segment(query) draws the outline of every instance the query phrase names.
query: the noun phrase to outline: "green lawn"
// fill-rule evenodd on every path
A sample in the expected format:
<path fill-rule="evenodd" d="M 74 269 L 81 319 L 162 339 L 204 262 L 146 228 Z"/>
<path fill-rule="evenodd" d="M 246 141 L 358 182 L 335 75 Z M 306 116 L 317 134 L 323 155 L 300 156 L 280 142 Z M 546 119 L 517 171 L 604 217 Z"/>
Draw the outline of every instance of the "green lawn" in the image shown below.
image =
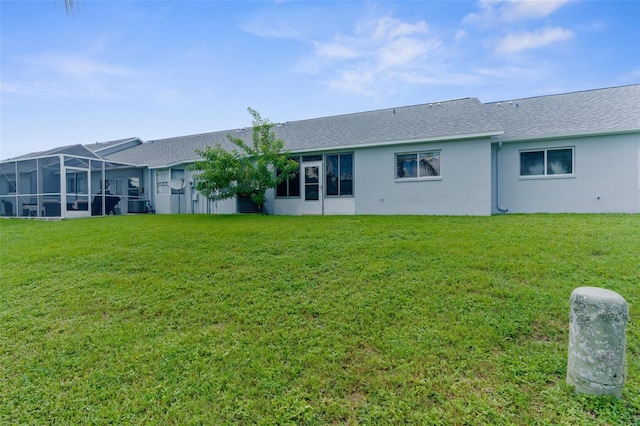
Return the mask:
<path fill-rule="evenodd" d="M 512 215 L 489 217 L 316 217 L 148 215 L 54 221 L 0 220 L 0 424 L 479 424 L 640 424 L 640 215 Z M 578 286 L 602 286 L 622 294 L 630 304 L 630 322 L 627 328 L 628 377 L 621 400 L 576 395 L 565 385 L 570 292 Z"/>

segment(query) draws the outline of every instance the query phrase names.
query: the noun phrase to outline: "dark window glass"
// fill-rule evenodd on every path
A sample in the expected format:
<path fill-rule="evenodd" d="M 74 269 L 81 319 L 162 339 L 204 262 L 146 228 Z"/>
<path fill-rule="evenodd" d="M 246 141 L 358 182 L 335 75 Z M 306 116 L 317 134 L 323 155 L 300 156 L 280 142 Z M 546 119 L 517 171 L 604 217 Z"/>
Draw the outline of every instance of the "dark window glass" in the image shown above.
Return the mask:
<path fill-rule="evenodd" d="M 287 197 L 288 195 L 288 182 L 289 181 L 285 180 L 278 185 L 276 189 L 276 195 L 279 197 Z M 281 171 L 277 171 L 277 176 L 281 175 Z"/>
<path fill-rule="evenodd" d="M 292 197 L 299 197 L 300 195 L 300 172 L 299 167 L 298 167 L 293 178 L 291 178 L 288 182 L 289 196 Z"/>
<path fill-rule="evenodd" d="M 403 154 L 401 155 L 397 155 L 396 159 L 397 161 L 397 178 L 408 178 L 417 177 L 417 154 Z"/>
<path fill-rule="evenodd" d="M 316 201 L 314 200 L 319 200 L 319 195 L 318 186 L 316 185 L 306 185 L 305 188 L 305 200 Z"/>
<path fill-rule="evenodd" d="M 319 167 L 315 166 L 308 166 L 306 167 L 305 168 L 305 184 L 318 184 L 319 182 Z"/>
<path fill-rule="evenodd" d="M 340 157 L 340 195 L 353 195 L 353 154 L 342 154 Z"/>
<path fill-rule="evenodd" d="M 326 175 L 325 184 L 326 196 L 348 196 L 353 195 L 353 153 L 348 153 L 346 154 L 339 154 L 327 155 L 325 159 Z"/>
<path fill-rule="evenodd" d="M 128 196 L 131 197 L 138 197 L 140 194 L 140 182 L 139 178 L 135 177 L 133 178 L 129 178 L 128 181 Z"/>
<path fill-rule="evenodd" d="M 338 155 L 327 155 L 326 158 L 326 195 L 339 195 L 339 176 Z"/>
<path fill-rule="evenodd" d="M 440 176 L 440 152 L 425 152 L 419 154 L 419 176 L 421 177 Z"/>
<path fill-rule="evenodd" d="M 276 191 L 276 197 L 300 197 L 300 176 L 299 163 L 297 159 L 293 159 L 298 163 L 298 169 L 295 171 L 294 176 L 287 180 L 282 182 L 277 186 Z M 277 176 L 279 176 L 283 173 L 279 169 L 277 172 Z"/>
<path fill-rule="evenodd" d="M 547 150 L 547 174 L 551 175 L 554 174 L 569 174 L 573 173 L 572 168 L 572 149 L 560 149 L 556 150 Z"/>
<path fill-rule="evenodd" d="M 567 175 L 573 173 L 573 148 L 564 148 L 560 149 L 549 149 L 537 151 L 520 152 L 520 176 L 527 176 Z"/>
<path fill-rule="evenodd" d="M 520 176 L 544 175 L 544 151 L 535 151 L 531 152 L 520 152 Z"/>
<path fill-rule="evenodd" d="M 305 176 L 305 200 L 319 200 L 319 174 L 321 171 L 318 166 L 308 166 L 304 168 Z"/>

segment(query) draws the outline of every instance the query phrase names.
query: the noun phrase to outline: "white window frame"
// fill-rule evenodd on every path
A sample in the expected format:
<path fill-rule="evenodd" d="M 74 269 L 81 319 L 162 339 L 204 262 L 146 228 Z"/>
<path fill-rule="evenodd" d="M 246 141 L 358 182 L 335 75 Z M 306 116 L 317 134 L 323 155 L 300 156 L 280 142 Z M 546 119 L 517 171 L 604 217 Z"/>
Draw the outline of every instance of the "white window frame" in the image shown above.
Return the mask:
<path fill-rule="evenodd" d="M 325 180 L 324 184 L 325 190 L 325 196 L 328 198 L 351 198 L 355 197 L 355 166 L 355 153 L 351 151 L 349 152 L 340 152 L 328 154 L 325 154 L 324 159 L 323 171 Z M 337 185 L 338 194 L 328 194 L 328 181 L 329 177 L 327 174 L 327 169 L 329 162 L 328 158 L 333 156 L 337 157 L 338 170 L 335 176 L 338 178 Z M 342 173 L 342 156 L 346 155 L 351 155 L 351 194 L 343 194 L 344 191 L 341 177 Z"/>
<path fill-rule="evenodd" d="M 523 149 L 518 152 L 518 171 L 519 179 L 523 180 L 538 179 L 558 179 L 571 178 L 575 177 L 575 146 L 563 146 L 559 147 L 538 148 L 532 149 Z M 571 150 L 571 173 L 566 173 L 548 174 L 548 151 L 557 151 L 559 150 Z M 522 175 L 521 162 L 521 157 L 522 153 L 527 153 L 530 152 L 543 152 L 543 174 L 527 175 Z"/>
<path fill-rule="evenodd" d="M 156 194 L 161 195 L 171 195 L 171 190 L 168 184 L 171 175 L 170 173 L 170 169 L 156 169 Z"/>
<path fill-rule="evenodd" d="M 297 163 L 298 167 L 295 171 L 296 177 L 284 181 L 274 189 L 275 197 L 279 199 L 300 199 L 302 195 L 301 192 L 301 162 L 299 156 L 295 156 L 293 157 L 289 157 L 289 159 L 293 160 Z M 286 195 L 278 195 L 278 189 L 280 185 L 284 185 L 286 188 Z M 291 188 L 294 188 L 296 186 L 291 182 L 296 180 L 297 177 L 297 189 L 298 195 L 291 195 Z M 279 176 L 280 170 L 276 170 L 276 175 Z"/>
<path fill-rule="evenodd" d="M 406 152 L 399 152 L 394 154 L 394 181 L 397 182 L 424 181 L 435 181 L 442 180 L 442 149 L 429 149 L 425 150 Z M 420 176 L 419 167 L 420 155 L 424 154 L 437 154 L 439 162 L 439 174 L 436 176 Z M 416 155 L 416 162 L 417 172 L 415 177 L 398 177 L 398 156 Z"/>

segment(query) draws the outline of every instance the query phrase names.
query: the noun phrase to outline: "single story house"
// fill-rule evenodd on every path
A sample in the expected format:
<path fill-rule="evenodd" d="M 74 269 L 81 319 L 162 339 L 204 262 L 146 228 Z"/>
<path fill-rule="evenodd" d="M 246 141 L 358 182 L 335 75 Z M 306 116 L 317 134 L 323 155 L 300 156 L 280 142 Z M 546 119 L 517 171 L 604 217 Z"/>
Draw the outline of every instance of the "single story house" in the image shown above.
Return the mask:
<path fill-rule="evenodd" d="M 297 176 L 268 192 L 267 213 L 283 215 L 351 215 L 355 214 L 480 215 L 545 212 L 603 212 L 640 213 L 640 84 L 488 103 L 481 103 L 476 97 L 274 124 L 273 130 L 300 166 Z M 227 134 L 251 141 L 251 128 L 245 128 L 147 141 L 135 138 L 93 144 L 68 146 L 1 161 L 0 166 L 0 216 L 77 217 L 115 213 L 231 213 L 251 211 L 254 207 L 249 199 L 208 200 L 195 190 L 195 173 L 188 166 L 199 158 L 195 151 L 219 143 L 231 149 Z"/>

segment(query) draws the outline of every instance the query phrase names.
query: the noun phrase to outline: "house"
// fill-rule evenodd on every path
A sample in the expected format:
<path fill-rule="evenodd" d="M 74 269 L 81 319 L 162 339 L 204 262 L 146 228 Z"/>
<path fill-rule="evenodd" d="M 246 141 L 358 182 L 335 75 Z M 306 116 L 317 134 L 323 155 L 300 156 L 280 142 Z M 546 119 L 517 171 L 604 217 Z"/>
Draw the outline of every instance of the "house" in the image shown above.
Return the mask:
<path fill-rule="evenodd" d="M 395 214 L 439 215 L 487 215 L 503 213 L 564 212 L 611 212 L 640 213 L 640 85 L 617 87 L 488 103 L 468 98 L 275 124 L 273 130 L 300 166 L 297 176 L 268 192 L 267 213 L 280 215 Z M 199 158 L 195 151 L 219 143 L 230 150 L 227 134 L 250 141 L 252 132 L 247 128 L 147 141 L 135 138 L 85 145 L 67 146 L 0 162 L 0 216 L 77 217 L 115 213 L 142 213 L 152 208 L 156 213 L 231 213 L 251 211 L 254 207 L 248 199 L 214 201 L 202 197 L 194 188 L 195 173 L 188 166 Z"/>

